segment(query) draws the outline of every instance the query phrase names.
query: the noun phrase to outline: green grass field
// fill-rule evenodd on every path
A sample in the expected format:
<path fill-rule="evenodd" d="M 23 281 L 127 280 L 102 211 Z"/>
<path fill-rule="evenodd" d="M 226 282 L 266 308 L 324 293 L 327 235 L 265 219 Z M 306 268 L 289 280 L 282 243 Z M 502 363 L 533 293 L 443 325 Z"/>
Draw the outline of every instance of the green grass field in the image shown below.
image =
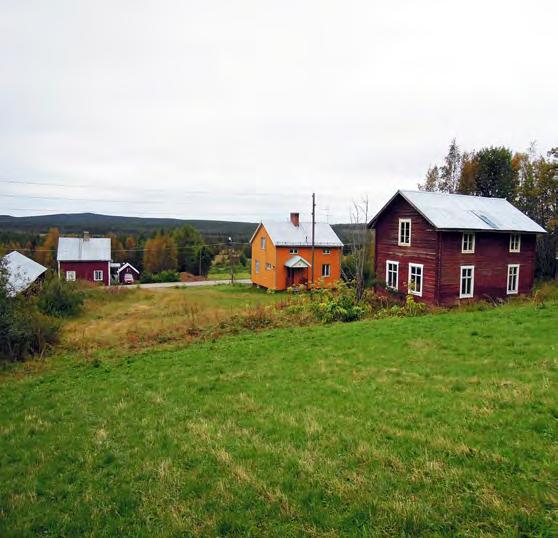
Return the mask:
<path fill-rule="evenodd" d="M 143 352 L 123 358 L 85 360 L 72 356 L 53 358 L 43 372 L 21 376 L 17 369 L 0 384 L 0 536 L 495 536 L 558 536 L 558 308 L 554 305 L 540 308 L 527 303 L 488 310 L 273 331 L 224 338 L 175 351 Z"/>

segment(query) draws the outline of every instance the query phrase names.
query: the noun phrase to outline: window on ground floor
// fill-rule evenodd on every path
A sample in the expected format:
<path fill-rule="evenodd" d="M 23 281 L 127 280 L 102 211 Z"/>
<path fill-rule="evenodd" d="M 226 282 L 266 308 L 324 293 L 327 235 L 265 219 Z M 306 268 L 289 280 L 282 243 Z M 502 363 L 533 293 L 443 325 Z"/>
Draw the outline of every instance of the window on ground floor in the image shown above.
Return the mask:
<path fill-rule="evenodd" d="M 331 273 L 331 265 L 329 264 L 322 264 L 322 271 L 321 276 L 325 278 L 328 277 L 330 277 Z"/>
<path fill-rule="evenodd" d="M 423 286 L 423 265 L 410 263 L 409 266 L 408 291 L 411 294 L 419 296 L 422 296 Z"/>
<path fill-rule="evenodd" d="M 95 270 L 94 273 L 94 281 L 98 282 L 103 280 L 103 271 L 101 270 Z"/>
<path fill-rule="evenodd" d="M 387 260 L 386 265 L 386 286 L 394 290 L 398 290 L 398 280 L 399 262 Z"/>
<path fill-rule="evenodd" d="M 259 273 L 260 271 L 260 262 L 257 260 L 255 260 L 255 273 Z"/>
<path fill-rule="evenodd" d="M 270 263 L 266 263 L 265 265 L 265 269 L 267 270 L 271 270 L 272 268 L 272 264 Z"/>
<path fill-rule="evenodd" d="M 76 271 L 66 271 L 66 281 L 75 281 L 76 279 Z"/>
<path fill-rule="evenodd" d="M 507 281 L 507 294 L 511 295 L 512 294 L 517 294 L 519 286 L 519 264 L 508 264 Z"/>
<path fill-rule="evenodd" d="M 460 291 L 459 298 L 472 298 L 474 295 L 474 266 L 461 266 L 460 271 Z"/>

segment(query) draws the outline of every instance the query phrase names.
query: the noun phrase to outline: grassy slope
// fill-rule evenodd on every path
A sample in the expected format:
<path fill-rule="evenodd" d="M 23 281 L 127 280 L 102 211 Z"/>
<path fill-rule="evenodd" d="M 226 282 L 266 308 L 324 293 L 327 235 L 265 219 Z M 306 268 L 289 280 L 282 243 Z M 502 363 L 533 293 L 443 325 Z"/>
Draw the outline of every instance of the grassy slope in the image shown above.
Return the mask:
<path fill-rule="evenodd" d="M 556 536 L 558 436 L 558 340 L 556 307 L 508 306 L 496 310 L 277 331 L 224 339 L 174 352 L 160 352 L 101 362 L 78 362 L 72 358 L 54 371 L 0 385 L 0 536 L 96 534 L 105 536 L 204 535 L 411 535 L 486 536 L 494 534 Z"/>

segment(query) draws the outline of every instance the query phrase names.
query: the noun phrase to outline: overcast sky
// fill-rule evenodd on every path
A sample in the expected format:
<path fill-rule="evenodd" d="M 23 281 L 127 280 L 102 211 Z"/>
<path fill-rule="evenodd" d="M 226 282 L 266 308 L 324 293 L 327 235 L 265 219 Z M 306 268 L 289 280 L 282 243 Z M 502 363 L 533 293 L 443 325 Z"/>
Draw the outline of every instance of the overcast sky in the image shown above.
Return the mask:
<path fill-rule="evenodd" d="M 112 214 L 258 221 L 262 218 L 284 218 L 291 209 L 308 215 L 313 190 L 317 193 L 319 220 L 348 222 L 351 201 L 368 195 L 374 210 L 398 188 L 415 188 L 430 164 L 441 161 L 453 136 L 465 150 L 500 144 L 522 151 L 535 139 L 541 153 L 558 144 L 557 0 L 402 1 L 206 0 L 202 1 L 0 0 L 0 214 L 15 215 L 90 211 Z"/>

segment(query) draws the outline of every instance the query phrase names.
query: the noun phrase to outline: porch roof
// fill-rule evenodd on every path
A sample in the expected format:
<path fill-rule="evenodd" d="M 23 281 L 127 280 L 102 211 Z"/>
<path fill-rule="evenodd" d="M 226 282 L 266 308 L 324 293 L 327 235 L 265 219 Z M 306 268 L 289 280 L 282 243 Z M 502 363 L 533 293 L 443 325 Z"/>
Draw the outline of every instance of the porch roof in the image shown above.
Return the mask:
<path fill-rule="evenodd" d="M 311 267 L 311 264 L 299 255 L 296 255 L 291 258 L 285 262 L 285 266 L 289 268 L 307 268 Z"/>

